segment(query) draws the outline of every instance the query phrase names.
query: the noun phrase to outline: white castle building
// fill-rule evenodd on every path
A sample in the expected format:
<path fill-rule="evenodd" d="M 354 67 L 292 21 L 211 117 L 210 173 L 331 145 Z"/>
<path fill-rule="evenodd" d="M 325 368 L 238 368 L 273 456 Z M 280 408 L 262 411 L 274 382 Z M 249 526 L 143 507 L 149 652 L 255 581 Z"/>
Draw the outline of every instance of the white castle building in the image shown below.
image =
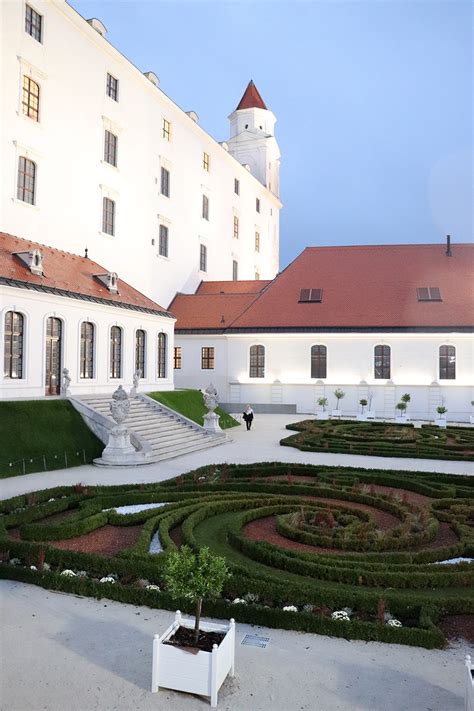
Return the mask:
<path fill-rule="evenodd" d="M 269 279 L 277 274 L 279 259 L 279 151 L 274 134 L 275 119 L 251 81 L 236 109 L 230 115 L 230 139 L 219 144 L 200 126 L 195 111 L 184 111 L 160 89 L 158 76 L 152 71 L 143 73 L 108 42 L 104 25 L 97 19 L 87 21 L 63 0 L 16 1 L 0 3 L 1 31 L 1 196 L 0 229 L 4 232 L 83 256 L 87 247 L 90 258 L 108 267 L 153 300 L 166 305 L 179 290 L 194 290 L 202 279 Z"/>
<path fill-rule="evenodd" d="M 65 367 L 71 394 L 112 392 L 119 383 L 130 386 L 134 372 L 140 369 L 145 391 L 206 386 L 212 379 L 224 402 L 237 409 L 249 402 L 272 409 L 313 413 L 324 396 L 332 408 L 334 388 L 345 390 L 344 410 L 355 415 L 360 399 L 368 399 L 378 416 L 392 418 L 400 395 L 410 391 L 412 417 L 432 418 L 440 404 L 447 406 L 450 420 L 467 421 L 474 396 L 473 303 L 474 250 L 471 245 L 421 245 L 365 247 L 309 247 L 279 275 L 279 150 L 274 133 L 276 119 L 251 81 L 230 118 L 230 138 L 219 144 L 200 126 L 195 111 L 183 111 L 161 89 L 155 72 L 142 72 L 108 42 L 104 25 L 97 19 L 85 20 L 64 0 L 0 2 L 1 64 L 0 340 L 4 367 L 0 398 L 58 395 Z"/>

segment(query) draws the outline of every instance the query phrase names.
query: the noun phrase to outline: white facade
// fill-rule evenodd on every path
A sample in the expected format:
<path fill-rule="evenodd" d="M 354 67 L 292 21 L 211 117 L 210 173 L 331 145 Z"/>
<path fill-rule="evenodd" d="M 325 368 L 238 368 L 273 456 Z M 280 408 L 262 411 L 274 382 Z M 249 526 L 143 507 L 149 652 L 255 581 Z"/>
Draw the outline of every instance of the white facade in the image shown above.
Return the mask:
<path fill-rule="evenodd" d="M 346 394 L 341 403 L 342 412 L 353 416 L 359 411 L 359 399 L 371 397 L 376 416 L 390 418 L 396 415 L 395 407 L 404 393 L 410 392 L 409 414 L 415 419 L 434 419 L 437 407 L 442 404 L 448 408 L 448 420 L 468 422 L 474 393 L 473 369 L 474 357 L 474 341 L 472 334 L 356 333 L 336 334 L 332 333 L 302 334 L 291 333 L 271 334 L 182 335 L 177 332 L 174 345 L 181 347 L 181 369 L 175 371 L 175 387 L 205 387 L 211 380 L 218 390 L 222 401 L 235 404 L 236 410 L 248 403 L 278 406 L 283 405 L 295 405 L 298 413 L 315 413 L 318 409 L 317 398 L 328 397 L 329 410 L 337 405 L 333 393 L 336 388 L 342 388 Z M 456 377 L 452 380 L 439 380 L 439 348 L 442 344 L 456 347 Z M 376 345 L 389 345 L 391 349 L 391 380 L 374 379 L 374 349 Z M 312 345 L 325 345 L 327 349 L 327 378 L 320 380 L 311 378 L 311 349 Z M 254 345 L 263 345 L 265 349 L 265 369 L 263 378 L 250 378 L 249 373 L 250 347 Z M 201 370 L 201 347 L 214 347 L 214 370 Z"/>
<path fill-rule="evenodd" d="M 145 373 L 138 388 L 148 391 L 173 389 L 173 353 L 174 319 L 154 314 L 26 289 L 0 285 L 0 342 L 4 344 L 5 314 L 10 311 L 23 315 L 23 349 L 22 378 L 3 378 L 0 389 L 0 399 L 41 397 L 46 394 L 46 328 L 48 317 L 60 318 L 62 329 L 59 369 L 67 368 L 71 377 L 70 392 L 75 395 L 113 392 L 121 383 L 128 391 L 132 385 L 135 368 L 135 349 L 137 328 L 146 332 L 145 359 Z M 80 353 L 81 325 L 84 321 L 94 325 L 94 341 L 92 378 L 80 376 Z M 110 370 L 110 333 L 113 326 L 122 328 L 121 361 L 121 377 L 112 378 Z M 158 333 L 166 333 L 167 351 L 166 356 L 165 377 L 158 377 Z"/>
<path fill-rule="evenodd" d="M 143 74 L 105 39 L 100 33 L 63 0 L 0 2 L 1 42 L 1 182 L 0 231 L 82 255 L 87 247 L 91 259 L 104 265 L 158 303 L 166 306 L 177 291 L 193 291 L 202 279 L 232 279 L 235 261 L 239 279 L 273 278 L 278 270 L 279 220 L 278 176 L 279 152 L 273 133 L 274 118 L 270 111 L 246 110 L 257 121 L 267 120 L 267 134 L 247 132 L 243 138 L 235 138 L 235 118 L 231 145 L 217 143 L 198 125 L 193 114 L 182 111 L 156 84 L 156 76 Z M 33 205 L 18 199 L 17 180 L 20 157 L 33 161 L 36 167 L 36 191 Z M 25 115 L 23 104 L 23 78 L 31 78 L 39 88 L 39 121 Z M 42 17 L 41 42 L 25 32 L 25 13 L 28 5 Z M 114 236 L 103 232 L 103 198 L 115 202 Z M 105 160 L 104 144 L 106 130 L 117 138 L 116 167 Z M 160 224 L 168 229 L 168 256 L 160 255 Z M 107 76 L 118 80 L 116 101 L 108 95 Z M 162 193 L 161 168 L 169 172 L 169 197 Z M 207 249 L 206 272 L 200 269 L 201 244 Z M 202 218 L 204 195 L 209 200 L 209 219 Z M 255 233 L 259 233 L 260 251 L 255 250 Z M 238 237 L 234 232 L 235 217 L 238 221 Z"/>

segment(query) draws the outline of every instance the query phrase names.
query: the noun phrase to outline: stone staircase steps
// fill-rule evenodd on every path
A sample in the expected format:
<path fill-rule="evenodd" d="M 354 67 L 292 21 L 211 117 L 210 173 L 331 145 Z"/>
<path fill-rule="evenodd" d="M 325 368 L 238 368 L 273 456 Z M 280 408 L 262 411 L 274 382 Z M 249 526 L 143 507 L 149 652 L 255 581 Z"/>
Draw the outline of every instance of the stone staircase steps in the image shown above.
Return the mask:
<path fill-rule="evenodd" d="M 130 401 L 130 413 L 124 424 L 132 432 L 141 438 L 148 446 L 151 454 L 147 458 L 147 462 L 158 461 L 194 452 L 221 444 L 226 441 L 225 435 L 208 433 L 202 428 L 188 421 L 177 413 L 164 409 L 157 403 L 151 403 L 139 396 Z M 81 401 L 94 410 L 112 421 L 110 410 L 111 395 L 88 395 L 80 397 Z"/>

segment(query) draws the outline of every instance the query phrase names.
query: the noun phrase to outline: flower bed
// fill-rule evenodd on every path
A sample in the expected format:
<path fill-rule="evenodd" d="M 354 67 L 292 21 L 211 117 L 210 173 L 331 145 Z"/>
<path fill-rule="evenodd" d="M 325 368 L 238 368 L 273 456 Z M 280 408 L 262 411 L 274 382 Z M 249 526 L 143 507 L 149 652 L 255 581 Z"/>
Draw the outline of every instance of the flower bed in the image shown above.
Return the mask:
<path fill-rule="evenodd" d="M 96 487 L 64 487 L 13 499 L 0 503 L 0 576 L 37 584 L 43 587 L 156 607 L 189 611 L 186 601 L 171 599 L 162 574 L 166 554 L 182 541 L 195 548 L 207 546 L 225 557 L 232 573 L 220 599 L 207 606 L 208 614 L 223 618 L 236 617 L 238 621 L 346 637 L 436 647 L 445 645 L 445 636 L 435 624 L 446 615 L 474 614 L 474 566 L 468 564 L 432 565 L 440 560 L 474 556 L 473 513 L 474 481 L 468 477 L 348 469 L 261 462 L 254 465 L 206 467 L 161 484 Z M 97 555 L 99 549 L 77 547 L 80 539 L 99 540 L 99 534 L 112 528 L 124 532 L 123 545 L 107 555 Z M 248 538 L 247 527 L 262 520 L 272 520 L 281 539 L 293 544 L 289 549 L 262 538 Z M 150 541 L 159 539 L 163 552 L 150 554 Z M 448 544 L 440 532 L 445 527 L 452 537 Z M 124 515 L 114 510 L 124 506 L 134 506 Z M 11 537 L 8 532 L 19 531 L 20 539 Z"/>

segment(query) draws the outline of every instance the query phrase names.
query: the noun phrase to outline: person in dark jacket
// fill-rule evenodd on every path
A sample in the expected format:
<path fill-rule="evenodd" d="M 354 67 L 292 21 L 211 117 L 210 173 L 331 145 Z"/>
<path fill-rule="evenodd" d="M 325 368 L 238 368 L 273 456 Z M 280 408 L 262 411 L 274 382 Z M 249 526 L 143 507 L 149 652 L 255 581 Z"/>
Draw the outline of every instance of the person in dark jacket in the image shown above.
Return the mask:
<path fill-rule="evenodd" d="M 247 406 L 243 413 L 243 419 L 245 420 L 246 424 L 247 432 L 251 429 L 252 422 L 254 417 L 254 413 L 253 410 L 250 405 L 247 405 Z"/>

